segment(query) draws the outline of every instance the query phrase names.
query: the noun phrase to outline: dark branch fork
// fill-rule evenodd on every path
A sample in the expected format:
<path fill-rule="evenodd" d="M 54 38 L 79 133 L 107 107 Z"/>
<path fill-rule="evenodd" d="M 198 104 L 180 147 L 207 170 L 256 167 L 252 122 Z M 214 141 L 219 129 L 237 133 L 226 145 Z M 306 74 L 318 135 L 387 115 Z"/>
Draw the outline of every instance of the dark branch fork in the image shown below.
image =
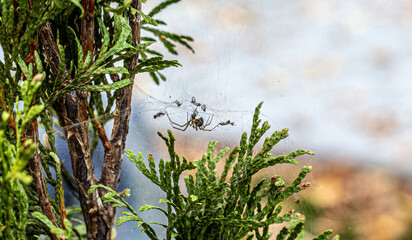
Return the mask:
<path fill-rule="evenodd" d="M 116 101 L 116 111 L 123 113 L 115 116 L 112 134 L 110 141 L 107 137 L 103 127 L 99 125 L 97 121 L 93 122 L 99 133 L 99 137 L 105 147 L 105 157 L 102 174 L 100 181 L 96 179 L 89 146 L 88 131 L 89 114 L 91 114 L 87 100 L 88 92 L 77 90 L 64 95 L 53 107 L 59 109 L 59 121 L 66 135 L 71 156 L 73 172 L 75 177 L 81 205 L 87 228 L 87 235 L 88 239 L 111 239 L 111 231 L 115 218 L 115 211 L 111 204 L 103 204 L 100 198 L 104 191 L 96 191 L 90 196 L 86 193 L 90 186 L 99 182 L 115 190 L 116 192 L 119 181 L 121 164 L 126 138 L 130 116 L 130 107 L 134 75 L 130 78 L 131 84 L 122 89 Z M 85 11 L 84 17 L 81 20 L 81 35 L 80 40 L 85 57 L 89 51 L 93 53 L 94 48 L 95 8 L 95 0 L 82 0 L 82 6 Z M 47 23 L 40 29 L 40 38 L 45 49 L 46 57 L 52 71 L 53 76 L 57 76 L 61 57 L 49 23 Z M 133 41 L 136 45 L 140 45 L 140 16 L 137 12 L 136 14 L 129 14 L 129 21 L 131 26 L 133 37 Z M 129 69 L 133 69 L 137 64 L 139 55 L 137 54 L 131 58 Z M 140 11 L 142 3 L 137 0 L 133 0 L 131 6 Z M 118 75 L 111 75 L 114 81 L 118 80 Z M 66 75 L 68 71 L 65 65 L 63 76 Z M 68 82 L 73 81 L 69 75 Z"/>
<path fill-rule="evenodd" d="M 132 88 L 133 88 L 135 75 L 130 75 L 130 84 L 121 89 L 119 95 L 116 99 L 116 107 L 115 112 L 122 113 L 124 114 L 120 114 L 114 115 L 114 120 L 112 133 L 110 139 L 110 143 L 112 147 L 109 151 L 105 151 L 104 162 L 102 170 L 102 174 L 99 182 L 111 188 L 115 191 L 117 191 L 120 180 L 120 172 L 126 140 L 129 129 L 129 125 L 131 110 Z M 111 230 L 115 220 L 116 208 L 113 208 L 111 203 L 105 203 L 104 206 L 106 216 L 102 215 L 100 217 L 104 219 L 106 224 L 103 228 L 104 233 L 99 234 L 98 239 L 111 239 Z M 129 11 L 129 23 L 132 33 L 132 41 L 136 46 L 140 45 L 141 16 L 137 13 L 133 14 Z M 130 58 L 129 70 L 134 69 L 138 63 L 139 53 L 137 53 Z M 137 0 L 133 0 L 130 6 L 139 11 L 141 11 L 142 6 L 142 2 Z M 115 82 L 119 79 L 117 74 L 111 76 Z M 99 190 L 101 196 L 106 192 L 102 189 Z"/>

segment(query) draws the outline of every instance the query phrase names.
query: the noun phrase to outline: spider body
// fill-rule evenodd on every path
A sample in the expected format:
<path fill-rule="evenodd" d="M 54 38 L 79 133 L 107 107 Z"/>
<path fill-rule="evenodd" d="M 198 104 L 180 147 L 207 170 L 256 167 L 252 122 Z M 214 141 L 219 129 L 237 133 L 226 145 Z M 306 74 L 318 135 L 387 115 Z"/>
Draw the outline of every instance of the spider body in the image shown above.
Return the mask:
<path fill-rule="evenodd" d="M 204 122 L 203 117 L 201 117 L 197 119 L 194 119 L 195 122 L 194 125 L 200 128 L 201 127 L 202 127 Z"/>
<path fill-rule="evenodd" d="M 202 112 L 206 112 L 206 106 L 205 104 L 197 103 L 195 97 L 192 97 L 191 103 L 196 106 L 196 107 L 193 112 L 190 116 L 190 119 L 189 117 L 189 113 L 187 113 L 187 122 L 183 124 L 179 124 L 173 121 L 170 117 L 167 111 L 165 111 L 166 116 L 168 117 L 169 121 L 173 128 L 181 131 L 185 131 L 189 126 L 193 127 L 197 132 L 198 130 L 205 131 L 212 131 L 217 127 L 219 126 L 230 125 L 234 126 L 234 122 L 233 122 L 229 120 L 225 122 L 221 122 L 216 125 L 212 128 L 207 129 L 209 128 L 206 127 L 210 126 L 213 120 L 214 115 L 209 116 L 205 121 L 203 117 L 198 117 L 198 113 L 197 108 L 199 107 L 204 111 Z M 165 113 L 161 112 L 160 112 L 153 116 L 156 118 L 161 116 Z M 176 100 L 175 102 L 178 107 L 182 104 Z"/>
<path fill-rule="evenodd" d="M 189 118 L 188 116 L 187 121 L 187 122 L 183 124 L 179 124 L 173 121 L 170 117 L 166 111 L 167 116 L 173 128 L 174 128 L 181 131 L 185 131 L 189 126 L 193 127 L 197 132 L 199 130 L 204 131 L 211 131 L 213 130 L 220 125 L 222 124 L 218 124 L 214 127 L 210 129 L 206 128 L 211 124 L 213 119 L 213 114 L 210 118 L 209 116 L 206 121 L 201 117 L 197 117 L 198 113 L 197 108 L 196 108 Z"/>

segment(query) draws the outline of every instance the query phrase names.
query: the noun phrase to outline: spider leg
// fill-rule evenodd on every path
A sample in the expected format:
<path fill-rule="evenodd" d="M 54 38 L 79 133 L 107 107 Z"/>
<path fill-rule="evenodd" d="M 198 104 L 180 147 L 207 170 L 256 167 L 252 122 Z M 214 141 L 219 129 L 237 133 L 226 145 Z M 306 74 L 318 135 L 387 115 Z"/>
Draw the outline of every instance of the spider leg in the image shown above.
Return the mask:
<path fill-rule="evenodd" d="M 189 125 L 190 127 L 190 122 L 186 123 L 185 125 L 182 125 L 186 127 L 182 128 L 176 127 L 172 124 L 171 125 L 173 128 L 181 131 L 185 131 L 188 127 Z"/>
<path fill-rule="evenodd" d="M 210 119 L 210 120 L 211 121 L 207 121 L 205 126 L 208 126 L 212 123 L 214 116 L 213 114 Z M 207 119 L 209 120 L 209 118 Z"/>
<path fill-rule="evenodd" d="M 210 129 L 206 129 L 204 128 L 201 130 L 206 131 L 212 131 L 220 125 L 221 124 L 217 124 L 217 125 Z"/>
<path fill-rule="evenodd" d="M 235 122 L 231 122 L 229 119 L 227 122 L 221 122 L 217 124 L 217 125 L 210 129 L 201 129 L 204 131 L 212 131 L 216 128 L 221 125 L 222 126 L 229 125 L 230 123 L 233 127 L 234 123 Z M 210 121 L 208 125 L 210 125 L 211 121 Z M 206 124 L 205 126 L 207 126 Z M 213 119 L 213 116 L 212 117 Z"/>
<path fill-rule="evenodd" d="M 190 120 L 188 123 L 189 124 L 185 127 L 185 131 L 189 126 L 193 126 L 194 122 Z"/>
<path fill-rule="evenodd" d="M 205 130 L 204 129 L 211 124 L 213 118 L 213 114 L 211 118 L 210 115 L 205 122 L 206 123 L 201 126 L 199 126 L 200 131 L 201 130 Z"/>
<path fill-rule="evenodd" d="M 172 121 L 167 112 L 168 111 L 165 111 L 166 115 L 168 118 L 172 126 L 175 125 L 186 129 L 188 125 L 190 122 L 191 121 L 187 121 L 185 124 L 179 125 L 181 124 L 176 123 L 173 121 Z"/>
<path fill-rule="evenodd" d="M 205 128 L 210 125 L 212 123 L 214 115 L 210 116 L 212 117 L 209 116 L 204 125 L 200 126 L 199 129 L 205 131 L 209 131 L 209 130 Z"/>

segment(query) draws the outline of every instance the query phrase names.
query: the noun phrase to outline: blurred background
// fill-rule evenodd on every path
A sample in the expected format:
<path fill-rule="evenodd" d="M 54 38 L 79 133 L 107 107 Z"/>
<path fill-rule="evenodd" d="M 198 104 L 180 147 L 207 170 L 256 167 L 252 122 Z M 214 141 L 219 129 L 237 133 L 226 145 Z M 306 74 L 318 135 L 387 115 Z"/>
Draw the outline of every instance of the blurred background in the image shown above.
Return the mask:
<path fill-rule="evenodd" d="M 184 67 L 180 69 L 169 69 L 163 72 L 169 79 L 158 86 L 146 75 L 140 75 L 136 78 L 130 131 L 126 148 L 146 155 L 152 152 L 156 160 L 168 157 L 164 144 L 155 132 L 164 133 L 172 127 L 166 116 L 154 119 L 153 115 L 166 109 L 174 123 L 186 123 L 186 115 L 193 112 L 190 102 L 193 96 L 208 108 L 205 117 L 213 115 L 213 125 L 228 120 L 235 122 L 235 126 L 221 126 L 210 132 L 172 129 L 176 137 L 176 151 L 193 160 L 200 158 L 205 151 L 209 141 L 219 141 L 218 148 L 237 146 L 242 132 L 250 130 L 254 108 L 263 100 L 262 117 L 272 126 L 271 131 L 290 128 L 290 137 L 275 147 L 274 154 L 281 154 L 301 148 L 314 151 L 317 156 L 297 158 L 304 165 L 312 165 L 314 170 L 307 178 L 313 185 L 288 202 L 286 209 L 294 208 L 307 216 L 307 238 L 331 228 L 341 235 L 341 239 L 370 239 L 379 240 L 412 239 L 412 191 L 410 175 L 412 171 L 412 105 L 410 73 L 412 66 L 412 2 L 406 0 L 376 1 L 356 0 L 301 0 L 291 1 L 269 0 L 200 0 L 194 1 L 186 0 L 172 6 L 157 17 L 169 23 L 165 30 L 194 37 L 195 54 L 180 46 L 178 56 L 166 55 L 166 59 L 177 59 Z M 143 177 L 134 165 L 125 157 L 119 191 L 127 187 L 132 189 L 131 203 L 137 209 L 144 204 L 163 206 L 157 202 L 163 195 L 156 187 Z M 283 176 L 289 182 L 295 178 L 300 168 L 296 166 L 283 166 L 262 171 L 258 177 Z M 117 227 L 117 239 L 145 239 L 133 222 Z M 166 222 L 161 215 L 150 212 L 141 215 L 146 220 Z M 143 6 L 146 12 L 161 1 L 152 0 Z M 179 108 L 173 102 L 177 100 L 185 104 Z M 160 44 L 153 47 L 166 51 Z"/>

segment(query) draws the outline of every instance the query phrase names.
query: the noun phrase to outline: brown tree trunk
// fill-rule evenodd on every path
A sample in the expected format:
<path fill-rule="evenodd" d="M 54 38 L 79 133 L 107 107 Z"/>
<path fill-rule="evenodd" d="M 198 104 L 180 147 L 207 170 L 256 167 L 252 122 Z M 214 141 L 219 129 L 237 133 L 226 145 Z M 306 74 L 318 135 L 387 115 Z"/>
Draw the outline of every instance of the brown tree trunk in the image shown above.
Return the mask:
<path fill-rule="evenodd" d="M 88 134 L 87 94 L 83 91 L 73 91 L 60 98 L 54 107 L 59 109 L 59 121 L 65 132 L 67 140 L 72 163 L 73 172 L 76 182 L 77 188 L 86 226 L 92 226 L 97 224 L 96 215 L 98 206 L 103 206 L 100 198 L 96 192 L 90 196 L 86 194 L 91 185 L 95 185 L 97 181 L 94 175 L 94 170 L 92 166 L 92 160 L 90 152 Z M 47 23 L 41 27 L 39 35 L 45 49 L 46 56 L 51 68 L 53 75 L 57 77 L 61 57 L 59 53 L 58 48 L 49 23 Z M 88 227 L 87 239 L 95 239 L 98 230 L 90 231 L 94 229 Z M 67 75 L 68 71 L 65 67 L 63 78 Z M 69 84 L 72 80 L 69 75 L 68 82 Z M 77 126 L 75 127 L 67 127 L 69 126 Z"/>
<path fill-rule="evenodd" d="M 36 190 L 39 200 L 39 204 L 45 216 L 57 227 L 59 227 L 56 217 L 54 213 L 47 193 L 48 193 L 45 179 L 41 162 L 39 148 L 37 147 L 33 155 L 29 161 L 29 167 L 30 173 L 33 179 Z M 32 140 L 34 145 L 39 146 L 39 140 L 38 123 L 36 118 L 29 126 L 28 134 Z M 32 40 L 30 45 L 30 49 L 29 54 L 25 59 L 26 65 L 35 64 L 35 60 L 34 53 L 37 49 L 37 41 Z M 29 0 L 30 11 L 33 7 L 33 0 Z M 51 235 L 53 240 L 58 239 L 55 234 Z M 39 81 L 38 76 L 34 76 L 34 81 Z M 18 3 L 14 1 L 14 7 L 17 8 L 18 7 Z M 63 214 L 61 214 L 61 221 L 63 224 Z M 23 80 L 26 80 L 26 76 L 23 76 Z M 66 208 L 62 204 L 61 209 Z M 34 104 L 35 100 L 34 98 L 32 104 Z M 26 139 L 25 135 L 22 139 Z M 65 238 L 58 238 L 61 239 Z M 34 74 L 34 68 L 33 71 Z"/>
<path fill-rule="evenodd" d="M 37 193 L 39 198 L 39 204 L 41 207 L 42 211 L 55 226 L 58 227 L 57 221 L 55 216 L 49 199 L 47 193 L 47 188 L 40 159 L 39 149 L 37 148 L 33 156 L 29 161 L 29 166 L 30 172 L 35 184 Z M 38 127 L 37 120 L 33 120 L 35 121 L 29 126 L 29 133 L 34 144 L 39 145 Z M 52 235 L 53 240 L 57 239 L 56 235 Z"/>
<path fill-rule="evenodd" d="M 120 178 L 120 172 L 126 140 L 129 129 L 129 123 L 131 112 L 131 101 L 135 74 L 130 77 L 130 84 L 122 89 L 116 100 L 116 112 L 121 113 L 114 117 L 114 122 L 110 142 L 111 148 L 108 152 L 106 148 L 101 178 L 99 182 L 117 191 Z M 137 14 L 133 14 L 129 13 L 129 21 L 132 31 L 133 40 L 136 45 L 140 45 L 140 38 L 141 16 Z M 115 219 L 116 209 L 112 207 L 112 204 L 105 204 L 107 211 L 107 217 L 109 222 L 107 222 L 108 232 L 111 232 Z M 139 55 L 138 53 L 131 58 L 129 69 L 132 69 L 137 66 Z M 133 0 L 131 6 L 141 12 L 141 2 L 137 0 Z M 111 76 L 115 82 L 119 80 L 119 76 Z M 105 191 L 101 190 L 102 194 Z M 98 239 L 104 239 L 103 237 Z"/>
<path fill-rule="evenodd" d="M 103 190 L 93 192 L 91 196 L 87 195 L 87 190 L 93 185 L 98 183 L 94 174 L 88 136 L 88 129 L 89 119 L 88 112 L 87 91 L 76 90 L 69 93 L 60 98 L 54 106 L 59 110 L 59 121 L 65 132 L 71 158 L 73 171 L 76 182 L 80 202 L 87 229 L 87 238 L 92 239 L 107 240 L 111 239 L 111 232 L 115 217 L 115 210 L 111 204 L 103 204 L 100 197 L 105 193 Z M 120 93 L 116 100 L 116 108 L 115 112 L 122 113 L 115 116 L 112 133 L 109 142 L 102 126 L 97 126 L 99 133 L 99 137 L 105 147 L 105 155 L 101 178 L 99 182 L 117 191 L 118 184 L 120 180 L 120 172 L 124 149 L 129 126 L 131 107 L 132 90 L 134 81 L 134 75 L 130 77 L 131 84 L 120 90 Z M 85 11 L 84 16 L 81 21 L 81 34 L 80 41 L 83 48 L 84 55 L 86 56 L 88 51 L 94 52 L 94 33 L 95 21 L 94 16 L 95 4 L 95 0 L 82 0 L 82 5 Z M 57 45 L 49 24 L 47 23 L 40 29 L 40 38 L 43 44 L 47 60 L 49 63 L 53 74 L 56 78 L 58 72 L 60 60 L 60 56 Z M 136 45 L 140 44 L 140 24 L 141 20 L 140 15 L 129 13 L 129 20 L 131 27 L 133 36 L 133 40 Z M 131 58 L 129 69 L 133 69 L 137 65 L 139 55 L 137 54 Z M 141 11 L 141 3 L 137 0 L 133 0 L 131 6 Z M 112 75 L 114 81 L 118 81 L 119 77 L 116 75 Z M 65 66 L 63 77 L 67 74 L 68 70 Z M 72 81 L 69 75 L 68 82 Z"/>

